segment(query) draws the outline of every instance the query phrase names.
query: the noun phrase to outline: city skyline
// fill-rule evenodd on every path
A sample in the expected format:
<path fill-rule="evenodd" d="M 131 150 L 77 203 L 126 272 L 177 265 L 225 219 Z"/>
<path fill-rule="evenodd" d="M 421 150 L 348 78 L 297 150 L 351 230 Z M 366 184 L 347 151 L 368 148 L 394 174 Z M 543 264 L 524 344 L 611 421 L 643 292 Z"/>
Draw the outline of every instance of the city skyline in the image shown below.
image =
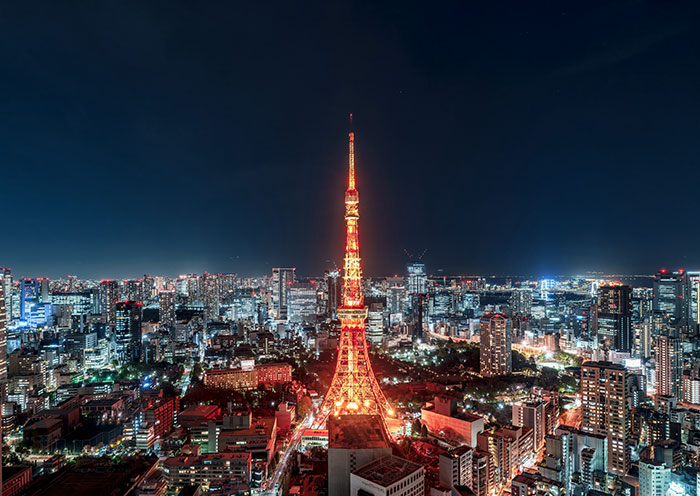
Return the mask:
<path fill-rule="evenodd" d="M 681 186 L 699 179 L 695 166 L 697 125 L 698 36 L 690 20 L 699 7 L 639 5 L 631 18 L 621 2 L 547 8 L 458 5 L 440 12 L 416 5 L 398 10 L 389 5 L 280 6 L 269 15 L 253 5 L 242 13 L 230 5 L 210 5 L 199 10 L 184 2 L 170 4 L 168 11 L 149 3 L 132 6 L 42 4 L 41 10 L 24 3 L 4 6 L 0 58 L 9 76 L 0 82 L 4 120 L 0 156 L 8 186 L 4 198 L 16 214 L 7 216 L 3 232 L 20 242 L 4 245 L 1 263 L 29 276 L 134 277 L 144 273 L 231 272 L 248 275 L 266 273 L 274 266 L 295 265 L 302 273 L 318 274 L 340 262 L 342 204 L 333 194 L 343 183 L 342 141 L 348 112 L 355 113 L 360 184 L 365 188 L 363 208 L 369 220 L 364 228 L 368 276 L 401 273 L 407 261 L 402 251 L 427 252 L 425 260 L 432 273 L 549 275 L 590 271 L 652 273 L 660 267 L 700 267 L 700 257 L 690 248 L 700 243 L 700 235 L 686 225 L 698 208 Z M 667 186 L 648 188 L 650 177 Z"/>

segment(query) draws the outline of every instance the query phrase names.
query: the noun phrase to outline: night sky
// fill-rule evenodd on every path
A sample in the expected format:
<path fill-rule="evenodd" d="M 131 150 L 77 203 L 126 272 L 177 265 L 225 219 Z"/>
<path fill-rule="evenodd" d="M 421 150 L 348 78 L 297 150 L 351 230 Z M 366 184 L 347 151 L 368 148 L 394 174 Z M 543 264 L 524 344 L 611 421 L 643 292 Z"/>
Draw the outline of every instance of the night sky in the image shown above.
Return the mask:
<path fill-rule="evenodd" d="M 316 275 L 342 261 L 348 113 L 354 114 L 361 213 L 360 235 L 365 272 L 372 277 L 404 272 L 407 251 L 421 253 L 430 273 L 551 275 L 593 270 L 647 273 L 662 267 L 699 268 L 700 38 L 698 2 L 395 2 L 138 2 L 3 2 L 0 6 L 0 153 L 2 220 L 0 263 L 19 275 L 114 277 L 208 271 L 266 275 L 272 266 L 296 265 L 299 275 Z"/>

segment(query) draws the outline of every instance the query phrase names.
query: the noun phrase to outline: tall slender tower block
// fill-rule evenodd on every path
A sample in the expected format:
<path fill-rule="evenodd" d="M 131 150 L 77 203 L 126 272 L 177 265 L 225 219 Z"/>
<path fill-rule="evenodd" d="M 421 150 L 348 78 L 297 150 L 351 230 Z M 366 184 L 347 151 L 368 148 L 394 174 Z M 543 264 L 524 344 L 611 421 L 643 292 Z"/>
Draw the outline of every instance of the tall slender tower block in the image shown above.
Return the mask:
<path fill-rule="evenodd" d="M 364 304 L 362 289 L 362 273 L 359 246 L 358 224 L 359 220 L 359 195 L 356 188 L 354 156 L 354 134 L 352 130 L 352 115 L 350 115 L 349 152 L 349 168 L 348 187 L 345 194 L 345 209 L 346 239 L 344 265 L 344 282 L 341 305 L 338 309 L 338 316 L 341 322 L 341 329 L 335 373 L 318 415 L 315 421 L 316 428 L 321 428 L 326 422 L 329 416 L 360 414 L 380 415 L 382 419 L 393 413 L 377 382 L 369 360 L 365 332 L 365 321 L 368 311 Z"/>

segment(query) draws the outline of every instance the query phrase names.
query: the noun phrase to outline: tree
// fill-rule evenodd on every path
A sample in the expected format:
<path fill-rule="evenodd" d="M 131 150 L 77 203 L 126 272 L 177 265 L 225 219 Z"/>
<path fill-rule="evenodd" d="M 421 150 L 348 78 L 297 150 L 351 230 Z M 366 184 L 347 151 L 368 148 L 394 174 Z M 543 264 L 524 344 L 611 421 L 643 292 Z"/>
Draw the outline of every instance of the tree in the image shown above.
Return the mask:
<path fill-rule="evenodd" d="M 311 411 L 312 407 L 312 399 L 306 395 L 302 397 L 297 406 L 297 413 L 298 417 L 303 418 Z"/>

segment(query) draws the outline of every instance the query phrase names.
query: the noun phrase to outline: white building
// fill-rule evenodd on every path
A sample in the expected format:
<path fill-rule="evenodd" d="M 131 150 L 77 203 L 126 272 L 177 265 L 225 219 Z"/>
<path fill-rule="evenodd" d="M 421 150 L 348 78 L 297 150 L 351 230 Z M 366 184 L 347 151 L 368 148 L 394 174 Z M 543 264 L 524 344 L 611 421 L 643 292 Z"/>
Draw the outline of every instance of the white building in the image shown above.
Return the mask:
<path fill-rule="evenodd" d="M 639 465 L 639 496 L 665 496 L 669 487 L 670 481 L 670 469 L 664 463 L 651 460 L 640 460 Z"/>
<path fill-rule="evenodd" d="M 350 478 L 350 496 L 369 494 L 376 496 L 423 496 L 425 491 L 424 472 L 424 467 L 420 465 L 398 457 L 391 455 L 376 460 L 352 472 Z"/>

